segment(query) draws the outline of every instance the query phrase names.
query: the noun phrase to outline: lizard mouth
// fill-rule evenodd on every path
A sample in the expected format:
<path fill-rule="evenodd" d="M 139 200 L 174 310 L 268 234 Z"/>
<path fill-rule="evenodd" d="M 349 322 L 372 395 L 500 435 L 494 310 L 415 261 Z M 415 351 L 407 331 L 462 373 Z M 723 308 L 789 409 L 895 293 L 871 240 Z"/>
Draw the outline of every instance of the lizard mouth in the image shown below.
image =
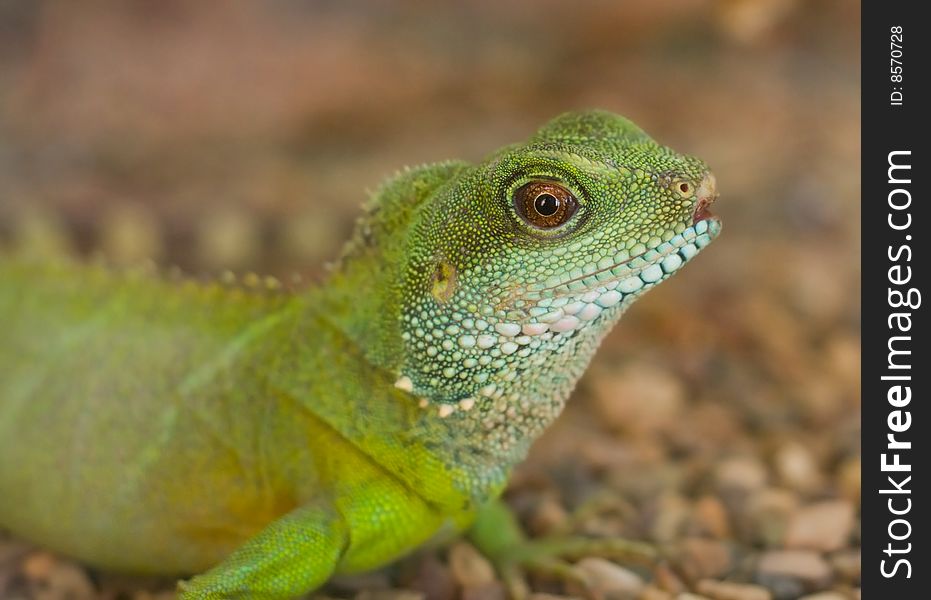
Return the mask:
<path fill-rule="evenodd" d="M 616 262 L 604 267 L 556 284 L 529 291 L 523 295 L 523 299 L 530 301 L 538 300 L 537 305 L 546 298 L 583 295 L 594 290 L 622 288 L 622 293 L 632 293 L 644 285 L 653 284 L 672 274 L 693 257 L 719 234 L 722 226 L 720 219 L 712 214 L 704 207 L 700 207 L 695 211 L 694 224 L 667 241 L 628 258 L 625 251 L 616 255 Z M 640 285 L 632 279 L 640 279 Z"/>
<path fill-rule="evenodd" d="M 642 292 L 667 278 L 697 254 L 719 234 L 722 222 L 709 214 L 669 240 L 630 257 L 626 250 L 620 251 L 611 264 L 565 281 L 546 286 L 540 286 L 512 297 L 503 308 L 517 311 L 510 313 L 513 323 L 505 326 L 518 328 L 527 336 L 546 335 L 572 331 L 597 318 L 610 309 L 630 303 Z"/>
<path fill-rule="evenodd" d="M 703 198 L 699 199 L 697 207 L 693 216 L 693 225 L 703 220 L 716 219 L 716 217 L 707 207 L 713 202 Z"/>
<path fill-rule="evenodd" d="M 577 329 L 609 312 L 615 314 L 615 308 L 629 304 L 644 291 L 667 278 L 695 256 L 718 235 L 721 229 L 721 220 L 709 214 L 670 239 L 630 257 L 626 249 L 619 251 L 612 263 L 567 280 L 549 285 L 538 285 L 513 295 L 497 307 L 507 312 L 506 322 L 500 323 L 502 335 L 522 332 L 528 340 L 534 336 L 559 334 Z"/>

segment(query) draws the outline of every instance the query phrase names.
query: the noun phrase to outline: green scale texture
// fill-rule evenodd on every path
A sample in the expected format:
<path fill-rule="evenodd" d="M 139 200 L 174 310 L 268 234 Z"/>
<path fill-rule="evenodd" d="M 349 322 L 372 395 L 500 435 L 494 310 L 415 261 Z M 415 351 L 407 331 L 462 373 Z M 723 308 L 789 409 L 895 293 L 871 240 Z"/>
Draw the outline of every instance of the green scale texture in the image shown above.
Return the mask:
<path fill-rule="evenodd" d="M 0 526 L 101 567 L 142 573 L 202 574 L 182 585 L 184 598 L 289 598 L 317 588 L 335 573 L 357 572 L 385 564 L 437 535 L 462 531 L 502 492 L 511 468 L 558 413 L 601 340 L 633 300 L 678 270 L 717 235 L 721 223 L 703 210 L 717 195 L 705 163 L 657 144 L 626 118 L 595 111 L 560 115 L 523 144 L 506 147 L 476 166 L 453 162 L 408 169 L 387 182 L 373 198 L 326 284 L 293 294 L 166 280 L 150 274 L 9 257 L 0 260 L 0 315 L 6 327 L 0 339 Z M 563 224 L 546 229 L 533 226 L 514 207 L 520 188 L 531 182 L 555 183 L 575 197 L 578 209 Z"/>

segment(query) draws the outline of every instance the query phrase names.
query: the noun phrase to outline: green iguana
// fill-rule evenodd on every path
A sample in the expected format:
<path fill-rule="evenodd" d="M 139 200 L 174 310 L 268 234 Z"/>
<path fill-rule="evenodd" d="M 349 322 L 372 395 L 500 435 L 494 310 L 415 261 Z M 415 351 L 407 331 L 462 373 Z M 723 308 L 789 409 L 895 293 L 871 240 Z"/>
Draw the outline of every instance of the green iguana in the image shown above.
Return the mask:
<path fill-rule="evenodd" d="M 657 144 L 631 121 L 603 111 L 562 114 L 522 144 L 505 147 L 478 165 L 450 162 L 410 169 L 391 179 L 375 194 L 346 249 L 323 285 L 295 293 L 267 293 L 215 283 L 174 282 L 142 273 L 7 257 L 0 264 L 0 527 L 104 569 L 157 574 L 201 574 L 181 584 L 182 598 L 290 598 L 320 587 L 334 574 L 364 571 L 386 564 L 440 534 L 474 528 L 486 547 L 507 550 L 506 529 L 495 501 L 532 441 L 556 418 L 601 340 L 635 299 L 682 267 L 718 234 L 721 223 L 707 211 L 718 194 L 706 164 Z"/>

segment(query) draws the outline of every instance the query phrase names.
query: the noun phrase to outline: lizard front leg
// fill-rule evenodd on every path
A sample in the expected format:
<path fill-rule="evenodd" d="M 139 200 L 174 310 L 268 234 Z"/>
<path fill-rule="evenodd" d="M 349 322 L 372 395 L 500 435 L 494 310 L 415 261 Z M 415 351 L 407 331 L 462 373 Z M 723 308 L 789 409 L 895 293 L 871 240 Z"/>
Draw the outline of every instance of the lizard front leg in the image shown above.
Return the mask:
<path fill-rule="evenodd" d="M 321 587 L 333 574 L 361 572 L 386 564 L 420 545 L 436 533 L 450 518 L 436 511 L 405 485 L 364 463 L 355 464 L 356 471 L 344 474 L 344 479 L 355 478 L 351 483 L 347 482 L 311 503 L 296 509 L 273 522 L 211 570 L 180 585 L 181 600 L 209 600 L 232 599 L 282 600 L 300 596 Z"/>
<path fill-rule="evenodd" d="M 235 551 L 221 563 L 207 572 L 179 585 L 180 600 L 256 599 L 261 600 L 285 599 L 300 596 L 322 585 L 334 572 L 349 542 L 348 525 L 338 511 L 329 506 L 312 504 L 297 508 L 269 525 L 257 535 Z"/>

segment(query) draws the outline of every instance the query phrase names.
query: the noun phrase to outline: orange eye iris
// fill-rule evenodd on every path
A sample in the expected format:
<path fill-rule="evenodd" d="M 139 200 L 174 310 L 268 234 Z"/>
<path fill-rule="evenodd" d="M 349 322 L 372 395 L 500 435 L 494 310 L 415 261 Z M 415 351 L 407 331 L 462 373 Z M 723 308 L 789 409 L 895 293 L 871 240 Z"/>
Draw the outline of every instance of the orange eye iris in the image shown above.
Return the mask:
<path fill-rule="evenodd" d="M 542 229 L 548 229 L 557 227 L 567 222 L 574 214 L 578 207 L 578 202 L 571 192 L 559 184 L 543 181 L 537 181 L 528 183 L 518 188 L 514 195 L 515 208 L 523 220 L 534 227 Z"/>

